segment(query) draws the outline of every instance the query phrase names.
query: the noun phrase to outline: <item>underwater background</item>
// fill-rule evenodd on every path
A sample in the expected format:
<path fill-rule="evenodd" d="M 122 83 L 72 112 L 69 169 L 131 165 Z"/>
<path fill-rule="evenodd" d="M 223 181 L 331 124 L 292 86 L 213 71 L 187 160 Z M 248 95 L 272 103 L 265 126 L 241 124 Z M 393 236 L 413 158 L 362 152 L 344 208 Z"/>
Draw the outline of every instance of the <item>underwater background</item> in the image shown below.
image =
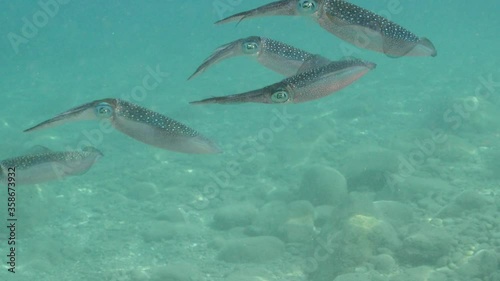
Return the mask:
<path fill-rule="evenodd" d="M 500 6 L 496 0 L 473 2 L 462 0 L 350 1 L 389 18 L 419 35 L 430 38 L 438 50 L 437 57 L 405 57 L 396 59 L 349 45 L 322 29 L 314 21 L 298 17 L 269 17 L 216 26 L 215 21 L 271 2 L 266 0 L 116 1 L 58 1 L 57 10 L 20 44 L 13 44 L 8 34 L 22 35 L 23 25 L 44 9 L 37 1 L 0 1 L 0 148 L 0 160 L 25 154 L 38 145 L 57 151 L 78 150 L 88 141 L 105 155 L 86 173 L 59 181 L 17 187 L 16 273 L 8 272 L 7 190 L 0 192 L 0 212 L 4 221 L 0 233 L 0 280 L 103 280 L 118 281 L 161 280 L 311 280 L 316 281 L 423 280 L 500 280 L 500 66 L 499 46 Z M 334 60 L 352 56 L 377 63 L 377 68 L 349 87 L 325 98 L 301 104 L 281 105 L 254 104 L 193 106 L 190 101 L 245 92 L 280 81 L 283 77 L 244 57 L 224 61 L 192 80 L 186 80 L 217 46 L 252 35 L 269 37 Z M 181 154 L 149 146 L 116 132 L 98 135 L 96 122 L 80 122 L 36 132 L 22 133 L 28 128 L 74 106 L 109 97 L 124 98 L 182 122 L 217 142 L 224 153 L 211 155 Z M 132 93 L 152 71 L 159 71 L 157 87 L 134 99 Z M 283 122 L 280 127 L 269 123 L 277 118 Z"/>

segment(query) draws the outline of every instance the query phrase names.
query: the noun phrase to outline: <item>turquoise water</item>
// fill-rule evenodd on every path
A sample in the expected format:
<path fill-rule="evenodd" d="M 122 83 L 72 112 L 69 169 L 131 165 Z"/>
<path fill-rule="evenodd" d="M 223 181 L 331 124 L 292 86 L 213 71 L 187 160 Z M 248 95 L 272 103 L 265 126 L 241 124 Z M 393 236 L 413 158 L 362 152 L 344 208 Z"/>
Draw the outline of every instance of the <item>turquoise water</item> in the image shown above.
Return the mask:
<path fill-rule="evenodd" d="M 0 160 L 30 153 L 35 146 L 45 146 L 55 151 L 76 150 L 87 140 L 105 154 L 87 173 L 59 181 L 17 187 L 16 274 L 8 272 L 7 192 L 0 192 L 0 211 L 2 215 L 0 280 L 399 280 L 500 280 L 499 114 L 500 64 L 498 31 L 500 6 L 493 0 L 473 4 L 469 1 L 401 1 L 396 13 L 391 13 L 394 1 L 352 1 L 363 7 L 386 16 L 419 35 L 430 38 L 439 52 L 436 57 L 390 59 L 382 54 L 351 47 L 306 18 L 270 17 L 216 26 L 211 23 L 229 15 L 267 4 L 267 0 L 249 1 L 74 1 L 57 5 L 58 10 L 21 43 L 12 43 L 11 34 L 22 34 L 22 27 L 43 9 L 35 2 L 0 2 L 0 94 L 4 101 L 0 104 Z M 338 93 L 316 101 L 285 106 L 258 104 L 192 106 L 188 102 L 214 96 L 235 94 L 267 86 L 284 78 L 244 56 L 221 62 L 189 82 L 186 78 L 220 45 L 251 35 L 265 36 L 335 60 L 351 55 L 377 63 L 376 69 Z M 133 102 L 182 122 L 218 143 L 224 153 L 212 155 L 181 154 L 149 146 L 116 132 L 94 137 L 97 122 L 80 122 L 28 133 L 21 131 L 76 106 L 98 99 L 129 97 L 153 68 L 163 72 L 157 86 Z M 279 115 L 290 116 L 277 130 L 269 122 Z"/>

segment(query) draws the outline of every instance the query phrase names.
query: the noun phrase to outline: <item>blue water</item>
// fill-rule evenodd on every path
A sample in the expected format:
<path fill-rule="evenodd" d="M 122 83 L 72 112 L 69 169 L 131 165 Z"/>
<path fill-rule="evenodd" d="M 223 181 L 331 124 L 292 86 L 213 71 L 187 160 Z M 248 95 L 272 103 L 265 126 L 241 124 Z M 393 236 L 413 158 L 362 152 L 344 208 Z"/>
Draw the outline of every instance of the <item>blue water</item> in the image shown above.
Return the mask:
<path fill-rule="evenodd" d="M 229 15 L 267 4 L 269 0 L 239 1 L 219 0 L 203 1 L 72 1 L 59 5 L 49 16 L 36 1 L 0 1 L 0 145 L 0 160 L 29 153 L 34 146 L 45 146 L 55 151 L 78 150 L 83 141 L 89 141 L 105 155 L 87 173 L 57 181 L 17 188 L 16 273 L 8 272 L 7 192 L 0 192 L 0 212 L 3 221 L 0 233 L 0 280 L 408 280 L 500 280 L 500 146 L 500 103 L 499 6 L 496 0 L 473 2 L 461 0 L 351 1 L 356 4 L 388 17 L 420 36 L 429 37 L 437 48 L 438 56 L 394 59 L 368 50 L 357 49 L 325 31 L 312 20 L 296 17 L 269 17 L 216 26 L 212 23 Z M 272 84 L 284 78 L 248 58 L 235 58 L 221 62 L 193 80 L 186 79 L 220 45 L 252 35 L 265 36 L 334 60 L 353 56 L 378 63 L 376 69 L 338 93 L 319 100 L 287 106 L 257 104 L 192 106 L 189 101 L 244 92 Z M 139 86 L 152 68 L 162 72 L 157 87 L 132 102 L 177 119 L 218 143 L 224 153 L 206 156 L 175 153 L 143 144 L 118 132 L 95 137 L 96 122 L 80 122 L 28 133 L 21 131 L 76 106 L 101 98 L 130 98 L 134 88 Z M 270 130 L 270 121 L 279 114 L 290 116 L 280 130 Z M 26 22 L 38 22 L 31 34 L 22 33 Z M 317 256 L 318 247 L 326 251 L 323 259 Z M 321 248 L 322 241 L 331 241 L 331 247 Z M 12 41 L 14 35 L 23 36 L 22 42 Z M 321 203 L 322 196 L 334 198 Z M 341 187 L 344 177 L 348 186 Z"/>

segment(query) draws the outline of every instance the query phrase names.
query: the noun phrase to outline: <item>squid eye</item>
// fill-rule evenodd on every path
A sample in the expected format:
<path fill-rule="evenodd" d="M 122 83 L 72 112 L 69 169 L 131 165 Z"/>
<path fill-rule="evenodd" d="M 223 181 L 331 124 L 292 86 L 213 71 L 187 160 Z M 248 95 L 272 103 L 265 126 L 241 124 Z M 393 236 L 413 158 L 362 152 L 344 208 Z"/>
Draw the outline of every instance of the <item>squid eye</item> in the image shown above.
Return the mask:
<path fill-rule="evenodd" d="M 272 102 L 277 103 L 283 103 L 288 101 L 289 99 L 289 95 L 285 90 L 281 89 L 272 94 L 271 98 Z"/>
<path fill-rule="evenodd" d="M 107 103 L 104 102 L 99 104 L 95 107 L 95 113 L 97 117 L 102 118 L 108 118 L 112 116 L 113 114 L 113 109 L 111 105 Z"/>
<path fill-rule="evenodd" d="M 301 13 L 306 14 L 312 14 L 316 12 L 317 10 L 317 5 L 316 1 L 312 0 L 299 0 L 298 4 L 298 8 Z"/>
<path fill-rule="evenodd" d="M 242 48 L 243 46 L 243 52 L 246 54 L 254 54 L 258 52 L 260 48 L 258 43 L 254 42 L 244 42 Z"/>

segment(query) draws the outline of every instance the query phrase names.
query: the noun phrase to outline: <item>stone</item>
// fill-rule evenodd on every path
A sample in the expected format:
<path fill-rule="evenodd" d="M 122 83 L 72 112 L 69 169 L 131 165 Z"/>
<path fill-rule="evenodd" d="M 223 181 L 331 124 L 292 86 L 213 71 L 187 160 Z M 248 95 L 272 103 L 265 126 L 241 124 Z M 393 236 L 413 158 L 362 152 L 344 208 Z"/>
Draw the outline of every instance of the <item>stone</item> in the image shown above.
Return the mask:
<path fill-rule="evenodd" d="M 292 202 L 288 204 L 288 214 L 289 220 L 291 219 L 303 221 L 308 224 L 311 224 L 314 219 L 314 214 L 315 210 L 314 207 L 309 201 L 305 200 L 298 200 Z"/>
<path fill-rule="evenodd" d="M 294 193 L 289 186 L 278 185 L 276 186 L 270 186 L 268 183 L 267 185 L 257 189 L 261 198 L 266 202 L 271 201 L 279 200 L 288 202 L 294 199 L 295 195 Z"/>
<path fill-rule="evenodd" d="M 451 192 L 457 189 L 446 181 L 436 178 L 411 176 L 406 178 L 402 181 L 396 184 L 396 189 L 400 198 L 404 200 L 413 201 L 417 201 L 423 198 L 429 197 L 429 194 L 438 192 L 441 193 Z"/>
<path fill-rule="evenodd" d="M 359 215 L 354 215 L 349 218 L 340 235 L 338 235 L 338 241 L 333 241 L 333 244 L 341 245 L 342 253 L 344 262 L 349 262 L 353 264 L 359 264 L 368 261 L 379 248 L 386 248 L 394 251 L 400 247 L 401 243 L 394 228 L 388 223 L 371 216 Z"/>
<path fill-rule="evenodd" d="M 371 259 L 371 263 L 373 264 L 375 269 L 379 272 L 384 274 L 388 274 L 392 272 L 396 269 L 396 263 L 394 259 L 391 255 L 385 254 L 381 254 L 376 256 Z"/>
<path fill-rule="evenodd" d="M 400 255 L 403 261 L 413 265 L 426 265 L 435 263 L 443 256 L 448 254 L 452 245 L 452 238 L 446 231 L 441 228 L 428 225 L 424 225 L 416 230 L 412 229 L 410 234 L 403 241 L 403 245 L 401 248 Z"/>
<path fill-rule="evenodd" d="M 304 172 L 298 193 L 298 199 L 308 200 L 310 202 L 315 206 L 322 205 L 330 205 L 339 206 L 345 204 L 347 200 L 347 189 L 346 180 L 342 174 L 335 169 L 327 166 L 313 165 L 306 168 Z"/>
<path fill-rule="evenodd" d="M 489 204 L 489 202 L 487 198 L 476 191 L 474 190 L 465 190 L 457 196 L 454 200 L 455 203 L 462 208 L 468 210 L 478 209 L 483 207 Z"/>
<path fill-rule="evenodd" d="M 340 170 L 347 180 L 347 184 L 350 191 L 354 190 L 363 191 L 377 191 L 381 190 L 387 186 L 387 174 L 397 174 L 401 160 L 400 154 L 394 151 L 380 148 L 359 148 L 346 155 L 344 163 Z"/>
<path fill-rule="evenodd" d="M 471 279 L 474 278 L 482 278 L 486 277 L 495 272 L 498 268 L 498 257 L 494 250 L 480 250 L 472 256 L 468 258 L 464 264 L 460 265 L 456 272 L 465 277 L 466 276 Z"/>
<path fill-rule="evenodd" d="M 291 202 L 288 206 L 288 219 L 282 226 L 280 230 L 283 232 L 284 240 L 287 242 L 307 242 L 312 241 L 315 233 L 314 226 L 314 208 L 310 202 L 303 200 Z"/>
<path fill-rule="evenodd" d="M 226 206 L 220 208 L 215 212 L 213 220 L 213 226 L 218 229 L 222 230 L 226 230 L 232 228 L 242 226 L 251 225 L 257 214 L 257 209 L 252 204 L 248 203 L 243 204 L 238 204 Z"/>
<path fill-rule="evenodd" d="M 288 206 L 285 202 L 281 201 L 271 201 L 261 207 L 254 222 L 252 226 L 248 227 L 251 231 L 250 230 L 252 236 L 267 235 L 275 236 L 279 236 L 280 232 L 280 228 L 288 219 Z"/>
<path fill-rule="evenodd" d="M 384 201 L 378 201 L 372 202 L 378 217 L 390 223 L 395 226 L 402 226 L 407 224 L 413 221 L 414 217 L 413 211 L 408 204 L 404 204 L 396 201 L 382 200 Z"/>
<path fill-rule="evenodd" d="M 465 190 L 456 197 L 455 196 L 454 200 L 445 206 L 438 212 L 436 216 L 441 218 L 460 217 L 465 211 L 469 211 L 482 208 L 492 203 L 484 196 L 473 190 Z"/>
<path fill-rule="evenodd" d="M 317 206 L 315 209 L 315 220 L 314 224 L 320 227 L 324 225 L 324 224 L 328 222 L 332 216 L 334 209 L 334 207 L 329 205 L 320 205 L 322 206 Z"/>
<path fill-rule="evenodd" d="M 449 162 L 468 161 L 472 161 L 477 153 L 477 147 L 471 144 L 466 140 L 452 134 L 448 134 L 445 142 L 437 146 L 435 156 L 443 161 Z"/>
<path fill-rule="evenodd" d="M 222 261 L 233 263 L 261 263 L 277 259 L 284 253 L 285 249 L 284 243 L 276 237 L 268 236 L 256 236 L 258 237 L 253 237 L 230 240 L 223 247 L 218 254 L 217 258 Z"/>

